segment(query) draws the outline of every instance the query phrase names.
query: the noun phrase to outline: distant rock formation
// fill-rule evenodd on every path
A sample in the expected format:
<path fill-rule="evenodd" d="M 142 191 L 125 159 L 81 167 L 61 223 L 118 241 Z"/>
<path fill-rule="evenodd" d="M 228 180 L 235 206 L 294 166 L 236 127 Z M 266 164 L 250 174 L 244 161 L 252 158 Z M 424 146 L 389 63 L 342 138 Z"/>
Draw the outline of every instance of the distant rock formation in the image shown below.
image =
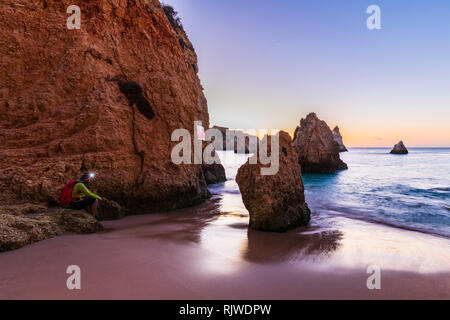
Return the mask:
<path fill-rule="evenodd" d="M 343 142 L 343 139 L 338 126 L 336 126 L 333 130 L 332 132 L 334 140 L 339 144 L 339 151 L 342 152 L 348 152 L 348 151 Z"/>
<path fill-rule="evenodd" d="M 331 131 L 326 122 L 319 119 L 315 113 L 310 113 L 305 119 L 301 119 L 300 126 L 296 128 L 294 135 L 293 146 L 297 152 L 299 157 L 299 162 L 303 172 L 316 173 L 332 173 L 339 170 L 344 170 L 348 168 L 346 164 L 340 159 L 339 150 L 339 145 L 334 139 Z"/>
<path fill-rule="evenodd" d="M 159 0 L 108 0 L 80 1 L 82 16 L 82 30 L 67 30 L 67 7 L 73 3 L 69 1 L 1 0 L 0 5 L 0 126 L 0 203 L 37 202 L 58 203 L 59 189 L 69 180 L 79 177 L 81 173 L 92 170 L 98 174 L 93 189 L 100 194 L 138 212 L 166 210 L 192 205 L 207 199 L 209 194 L 201 165 L 174 165 L 171 160 L 171 150 L 178 143 L 170 141 L 172 132 L 180 128 L 188 129 L 194 136 L 194 121 L 200 120 L 205 128 L 210 127 L 207 104 L 198 75 L 197 56 L 191 43 L 172 10 L 163 10 Z"/>
<path fill-rule="evenodd" d="M 400 142 L 396 144 L 390 153 L 393 154 L 408 154 L 409 152 L 403 142 L 404 141 L 400 141 Z"/>
<path fill-rule="evenodd" d="M 279 170 L 277 174 L 264 176 L 260 174 L 261 167 L 264 167 L 259 162 L 255 165 L 249 163 L 249 161 L 240 168 L 237 175 L 236 180 L 239 186 L 244 204 L 248 210 L 250 215 L 250 228 L 265 231 L 274 231 L 278 232 L 285 231 L 292 228 L 308 224 L 310 220 L 310 211 L 305 201 L 302 177 L 297 155 L 295 151 L 292 147 L 292 141 L 289 135 L 285 132 L 281 131 L 279 135 L 280 146 L 279 151 Z M 271 139 L 266 137 L 263 139 L 268 139 L 268 150 L 271 150 Z"/>
<path fill-rule="evenodd" d="M 239 130 L 231 130 L 226 127 L 214 126 L 213 129 L 217 129 L 222 132 L 223 140 L 223 150 L 234 150 L 235 153 L 247 154 L 251 153 L 250 144 L 251 140 L 255 141 L 257 147 L 259 144 L 259 138 Z"/>

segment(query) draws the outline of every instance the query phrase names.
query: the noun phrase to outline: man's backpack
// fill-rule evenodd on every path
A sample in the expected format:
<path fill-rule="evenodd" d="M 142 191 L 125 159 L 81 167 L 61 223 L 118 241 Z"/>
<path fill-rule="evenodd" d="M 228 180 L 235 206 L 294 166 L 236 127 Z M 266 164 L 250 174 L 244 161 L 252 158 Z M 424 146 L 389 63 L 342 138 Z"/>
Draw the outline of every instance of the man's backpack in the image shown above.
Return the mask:
<path fill-rule="evenodd" d="M 78 181 L 72 180 L 70 181 L 69 181 L 67 185 L 62 188 L 60 194 L 60 200 L 62 204 L 71 204 L 69 203 L 73 200 L 72 196 L 72 192 L 74 187 L 77 182 Z"/>

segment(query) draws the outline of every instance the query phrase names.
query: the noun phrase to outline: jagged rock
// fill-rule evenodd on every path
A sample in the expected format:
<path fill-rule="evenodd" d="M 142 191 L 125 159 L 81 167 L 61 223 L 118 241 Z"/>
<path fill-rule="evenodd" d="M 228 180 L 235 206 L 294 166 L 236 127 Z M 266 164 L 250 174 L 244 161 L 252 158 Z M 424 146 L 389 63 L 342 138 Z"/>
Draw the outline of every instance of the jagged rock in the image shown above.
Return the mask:
<path fill-rule="evenodd" d="M 299 161 L 303 172 L 316 173 L 331 173 L 339 170 L 343 170 L 348 168 L 346 164 L 340 159 L 338 143 L 334 139 L 332 133 L 326 122 L 319 119 L 315 113 L 310 113 L 305 119 L 301 119 L 300 126 L 296 128 L 294 135 L 293 146 L 297 152 L 299 157 Z"/>
<path fill-rule="evenodd" d="M 0 213 L 0 252 L 16 249 L 35 242 L 58 236 L 67 231 L 81 234 L 85 234 L 103 231 L 103 226 L 90 215 L 81 211 L 76 211 L 68 209 L 60 209 L 52 211 L 33 213 L 33 215 L 22 215 L 18 206 L 11 206 L 9 213 Z"/>
<path fill-rule="evenodd" d="M 305 201 L 302 177 L 297 155 L 295 151 L 292 147 L 292 142 L 290 136 L 285 132 L 281 131 L 279 134 L 279 172 L 275 175 L 262 175 L 260 170 L 263 166 L 258 160 L 258 165 L 250 164 L 249 161 L 240 168 L 237 175 L 236 180 L 239 186 L 244 204 L 248 210 L 250 215 L 250 227 L 254 229 L 265 231 L 285 231 L 292 228 L 308 224 L 310 220 L 310 211 Z M 271 150 L 271 139 L 268 139 L 268 150 Z"/>
<path fill-rule="evenodd" d="M 393 154 L 408 154 L 409 152 L 403 142 L 404 141 L 400 141 L 400 142 L 396 144 L 390 153 Z"/>
<path fill-rule="evenodd" d="M 227 181 L 226 180 L 225 170 L 222 164 L 213 164 L 209 165 L 204 163 L 203 167 L 203 171 L 205 178 L 206 182 L 208 185 L 223 182 Z"/>
<path fill-rule="evenodd" d="M 103 200 L 99 202 L 96 215 L 102 220 L 118 220 L 124 217 L 125 215 L 125 209 L 116 202 L 111 200 L 105 199 L 103 199 Z"/>
<path fill-rule="evenodd" d="M 348 152 L 348 151 L 343 142 L 343 139 L 338 126 L 336 126 L 333 130 L 332 132 L 334 140 L 339 144 L 339 151 L 342 152 Z"/>
<path fill-rule="evenodd" d="M 97 172 L 97 179 L 91 188 L 102 195 L 132 209 L 156 211 L 191 205 L 200 202 L 209 196 L 201 165 L 174 165 L 171 160 L 171 150 L 178 142 L 171 142 L 171 134 L 175 129 L 184 128 L 194 134 L 194 121 L 200 120 L 205 128 L 210 127 L 207 103 L 198 77 L 197 56 L 181 25 L 169 18 L 158 0 L 106 0 L 82 1 L 76 4 L 81 8 L 81 30 L 68 30 L 66 9 L 74 2 L 67 1 L 2 0 L 0 4 L 0 143 L 0 203 L 38 202 L 57 203 L 60 188 L 83 172 L 91 170 Z"/>

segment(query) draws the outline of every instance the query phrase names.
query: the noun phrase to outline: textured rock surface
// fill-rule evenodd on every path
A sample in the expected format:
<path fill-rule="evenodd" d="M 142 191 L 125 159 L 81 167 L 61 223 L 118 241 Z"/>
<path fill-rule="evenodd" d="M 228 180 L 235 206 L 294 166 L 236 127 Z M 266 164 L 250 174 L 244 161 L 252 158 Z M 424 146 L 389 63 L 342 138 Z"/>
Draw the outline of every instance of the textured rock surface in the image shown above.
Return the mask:
<path fill-rule="evenodd" d="M 13 250 L 22 247 L 26 245 L 62 234 L 64 232 L 62 228 L 57 225 L 52 219 L 43 219 L 31 218 L 19 215 L 1 214 L 0 217 L 0 252 L 3 251 Z"/>
<path fill-rule="evenodd" d="M 404 141 L 401 141 L 397 144 L 396 144 L 390 153 L 393 154 L 408 154 L 409 152 L 403 142 Z"/>
<path fill-rule="evenodd" d="M 340 132 L 340 130 L 338 126 L 336 126 L 333 130 L 332 132 L 334 140 L 339 144 L 339 151 L 342 152 L 348 152 L 348 151 L 343 142 L 343 138 Z"/>
<path fill-rule="evenodd" d="M 201 165 L 173 165 L 170 158 L 171 149 L 178 142 L 170 142 L 173 130 L 184 127 L 193 133 L 194 120 L 201 120 L 205 128 L 209 127 L 207 104 L 197 73 L 197 58 L 192 45 L 181 27 L 169 20 L 158 0 L 97 0 L 80 2 L 82 30 L 67 30 L 67 7 L 74 1 L 58 0 L 35 1 L 31 0 L 2 0 L 0 6 L 0 136 L 0 203 L 35 202 L 53 203 L 57 201 L 59 190 L 66 182 L 89 170 L 97 172 L 97 179 L 93 187 L 97 192 L 128 207 L 150 211 L 175 208 L 200 202 L 209 196 Z"/>
<path fill-rule="evenodd" d="M 294 135 L 293 147 L 297 151 L 302 170 L 302 172 L 323 173 L 331 173 L 340 170 L 347 169 L 347 165 L 340 159 L 338 143 L 334 139 L 332 133 L 326 122 L 319 119 L 315 113 L 310 113 L 305 119 L 301 119 L 300 126 L 296 128 Z"/>
<path fill-rule="evenodd" d="M 297 155 L 295 151 L 292 147 L 292 142 L 290 136 L 285 132 L 281 131 L 279 134 L 280 141 L 279 156 L 280 160 L 278 174 L 264 176 L 260 174 L 261 164 L 252 165 L 247 161 L 238 171 L 236 179 L 239 186 L 244 204 L 248 210 L 250 215 L 250 227 L 254 229 L 265 231 L 274 231 L 278 232 L 287 230 L 298 226 L 305 225 L 310 222 L 310 210 L 305 202 L 303 181 Z M 269 151 L 271 143 L 268 139 Z"/>
<path fill-rule="evenodd" d="M 50 217 L 57 225 L 65 231 L 71 232 L 79 234 L 87 234 L 99 232 L 104 230 L 102 224 L 96 221 L 92 216 L 84 211 L 76 211 L 68 209 L 62 209 L 52 213 Z"/>
<path fill-rule="evenodd" d="M 20 215 L 37 214 L 43 213 L 47 211 L 47 207 L 43 205 L 30 204 L 26 203 L 27 204 L 11 205 L 4 205 L 0 206 L 0 214 Z"/>
<path fill-rule="evenodd" d="M 60 209 L 55 211 L 29 215 L 21 214 L 24 212 L 20 206 L 3 206 L 0 216 L 0 252 L 16 249 L 35 242 L 58 236 L 67 231 L 82 234 L 98 232 L 103 230 L 103 226 L 91 216 L 81 211 L 75 211 L 67 209 Z"/>
<path fill-rule="evenodd" d="M 105 199 L 104 199 L 98 203 L 98 209 L 96 215 L 102 220 L 118 220 L 124 217 L 126 212 L 125 211 L 117 202 L 111 200 Z"/>

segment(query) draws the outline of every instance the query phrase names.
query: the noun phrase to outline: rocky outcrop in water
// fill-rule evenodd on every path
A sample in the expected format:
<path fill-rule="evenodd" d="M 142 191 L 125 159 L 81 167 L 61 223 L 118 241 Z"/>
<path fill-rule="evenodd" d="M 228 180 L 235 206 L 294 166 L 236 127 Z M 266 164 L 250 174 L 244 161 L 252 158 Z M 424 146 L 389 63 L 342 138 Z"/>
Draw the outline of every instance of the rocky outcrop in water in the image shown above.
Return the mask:
<path fill-rule="evenodd" d="M 326 122 L 319 119 L 315 113 L 310 113 L 305 119 L 301 119 L 300 126 L 296 128 L 294 135 L 293 146 L 297 152 L 299 157 L 299 162 L 303 172 L 316 173 L 332 173 L 339 170 L 343 170 L 348 168 L 346 164 L 340 159 L 339 150 L 339 145 L 334 139 L 331 131 Z"/>
<path fill-rule="evenodd" d="M 342 152 L 348 152 L 348 151 L 343 142 L 343 138 L 340 132 L 340 130 L 338 126 L 336 126 L 333 130 L 332 132 L 334 140 L 338 143 L 339 147 L 339 151 Z"/>
<path fill-rule="evenodd" d="M 205 128 L 210 127 L 207 104 L 198 75 L 197 56 L 179 21 L 163 8 L 158 0 L 98 0 L 77 2 L 81 9 L 81 30 L 67 30 L 66 21 L 69 16 L 66 11 L 73 1 L 2 0 L 0 4 L 0 151 L 0 203 L 33 202 L 56 203 L 59 190 L 67 181 L 79 177 L 81 172 L 94 171 L 98 174 L 93 188 L 99 193 L 132 209 L 151 212 L 196 204 L 207 198 L 209 194 L 201 165 L 174 165 L 171 161 L 171 151 L 176 142 L 171 142 L 171 134 L 175 129 L 186 128 L 194 135 L 194 120 L 200 120 Z"/>
<path fill-rule="evenodd" d="M 290 136 L 285 132 L 281 131 L 279 134 L 279 172 L 275 175 L 261 175 L 261 163 L 254 165 L 249 163 L 249 161 L 240 168 L 237 175 L 236 180 L 239 186 L 244 204 L 250 215 L 250 228 L 265 231 L 285 231 L 300 226 L 308 224 L 310 220 L 310 211 L 305 201 L 302 177 L 297 155 L 295 151 L 292 147 L 292 142 Z M 271 139 L 268 139 L 268 150 L 271 150 Z"/>
<path fill-rule="evenodd" d="M 400 141 L 400 142 L 396 144 L 390 153 L 393 154 L 408 154 L 409 152 L 403 142 L 404 141 Z"/>
<path fill-rule="evenodd" d="M 24 205 L 4 206 L 0 207 L 0 252 L 17 249 L 26 245 L 60 235 L 66 232 L 73 232 L 79 234 L 88 234 L 103 231 L 103 226 L 90 215 L 82 211 L 75 211 L 68 209 L 60 209 L 49 211 L 43 207 L 26 204 Z"/>

